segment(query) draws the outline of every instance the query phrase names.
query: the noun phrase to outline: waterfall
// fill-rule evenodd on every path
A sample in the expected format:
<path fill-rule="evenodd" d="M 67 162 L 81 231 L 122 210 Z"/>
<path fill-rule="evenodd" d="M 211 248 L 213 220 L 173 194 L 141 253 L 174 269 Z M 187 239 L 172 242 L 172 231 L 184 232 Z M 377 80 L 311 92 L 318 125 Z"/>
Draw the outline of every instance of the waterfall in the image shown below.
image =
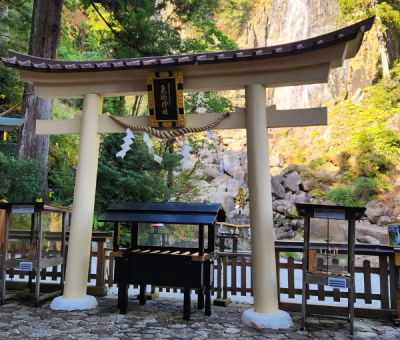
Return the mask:
<path fill-rule="evenodd" d="M 307 0 L 287 0 L 287 12 L 285 17 L 285 21 L 279 41 L 282 44 L 301 40 L 309 38 L 309 13 L 307 4 Z M 302 86 L 277 88 L 273 90 L 273 103 L 277 105 L 277 109 L 306 108 L 310 107 L 308 92 L 308 85 Z M 292 103 L 293 99 L 297 101 Z"/>
<path fill-rule="evenodd" d="M 396 245 L 400 245 L 400 236 L 399 227 L 397 227 L 396 230 L 397 232 Z"/>

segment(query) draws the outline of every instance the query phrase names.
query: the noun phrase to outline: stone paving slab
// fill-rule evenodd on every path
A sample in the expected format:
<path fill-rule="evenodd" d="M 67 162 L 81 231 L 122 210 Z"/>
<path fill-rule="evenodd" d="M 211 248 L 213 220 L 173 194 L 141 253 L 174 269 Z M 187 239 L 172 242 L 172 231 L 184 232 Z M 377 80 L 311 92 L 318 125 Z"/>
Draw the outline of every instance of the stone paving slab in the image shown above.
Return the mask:
<path fill-rule="evenodd" d="M 295 339 L 380 339 L 385 340 L 400 339 L 400 328 L 395 327 L 392 322 L 387 320 L 355 319 L 355 333 L 353 337 L 349 337 L 349 324 L 341 320 L 327 319 L 316 317 L 308 317 L 307 330 L 300 330 L 300 313 L 291 313 L 294 324 L 290 329 L 280 330 L 272 330 L 268 329 L 258 330 L 242 325 L 240 321 L 242 313 L 253 306 L 246 304 L 231 304 L 227 307 L 221 307 L 213 306 L 213 314 L 209 317 L 204 316 L 203 311 L 199 311 L 192 305 L 192 316 L 190 321 L 184 321 L 182 317 L 183 308 L 181 300 L 164 298 L 158 298 L 153 301 L 148 301 L 146 305 L 140 306 L 137 300 L 130 300 L 127 315 L 121 315 L 116 307 L 117 302 L 116 296 L 109 296 L 97 299 L 99 307 L 85 311 L 54 311 L 49 308 L 50 301 L 44 303 L 36 309 L 32 300 L 21 297 L 9 300 L 0 309 L 0 340 L 7 339 L 54 339 L 133 340 L 156 339 L 205 340 L 222 339 L 226 340 Z"/>

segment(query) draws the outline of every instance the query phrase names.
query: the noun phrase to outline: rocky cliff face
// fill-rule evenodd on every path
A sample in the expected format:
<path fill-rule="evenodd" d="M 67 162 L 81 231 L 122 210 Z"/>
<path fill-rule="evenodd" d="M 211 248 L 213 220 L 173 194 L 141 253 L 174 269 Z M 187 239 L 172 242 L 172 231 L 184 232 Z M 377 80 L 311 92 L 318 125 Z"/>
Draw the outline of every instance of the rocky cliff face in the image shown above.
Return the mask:
<path fill-rule="evenodd" d="M 265 0 L 258 3 L 253 9 L 244 25 L 241 36 L 238 40 L 240 47 L 247 48 L 276 45 L 292 41 L 296 41 L 320 35 L 337 29 L 336 18 L 340 14 L 337 0 Z M 357 89 L 369 86 L 377 71 L 378 59 L 376 32 L 374 30 L 367 34 L 365 41 L 357 57 L 350 61 L 346 61 L 342 68 L 332 70 L 328 84 L 323 84 L 272 89 L 268 90 L 269 103 L 277 105 L 278 109 L 301 108 L 322 106 L 326 102 L 346 91 L 350 95 L 354 94 Z"/>
<path fill-rule="evenodd" d="M 328 151 L 332 144 L 331 131 L 336 127 L 332 125 L 316 127 L 269 129 L 270 153 L 270 169 L 265 171 L 265 176 L 272 175 L 273 214 L 275 235 L 277 239 L 302 238 L 303 220 L 296 214 L 295 203 L 334 204 L 312 193 L 315 188 L 327 192 L 337 176 L 340 176 L 339 167 L 333 164 L 312 172 L 308 167 L 298 166 L 293 164 L 283 167 L 301 158 L 295 153 L 301 151 L 305 159 L 303 164 L 322 155 L 322 150 Z M 276 45 L 320 35 L 337 29 L 336 21 L 339 11 L 337 0 L 258 0 L 244 25 L 241 35 L 238 41 L 240 48 L 250 48 Z M 240 211 L 235 207 L 234 198 L 241 187 L 248 199 L 246 134 L 245 130 L 226 130 L 213 132 L 222 139 L 222 144 L 216 150 L 201 150 L 198 160 L 205 165 L 196 172 L 204 178 L 196 184 L 201 188 L 200 195 L 193 200 L 200 203 L 222 203 L 227 211 L 229 222 L 237 225 L 250 224 L 250 200 L 245 209 Z M 342 100 L 351 97 L 361 99 L 360 95 L 364 87 L 370 86 L 378 68 L 378 47 L 376 31 L 372 30 L 366 35 L 358 56 L 347 62 L 342 67 L 331 71 L 329 82 L 324 84 L 272 89 L 267 90 L 268 104 L 276 104 L 279 109 L 318 107 L 338 97 Z M 357 241 L 367 243 L 384 243 L 386 239 L 386 228 L 380 227 L 396 218 L 391 210 L 379 202 L 369 202 L 367 216 L 357 224 Z M 251 234 L 248 228 L 240 228 L 239 250 L 249 250 Z M 222 232 L 233 232 L 232 227 L 221 227 Z M 398 126 L 394 117 L 389 126 Z M 244 107 L 243 97 L 241 102 L 235 102 L 239 106 Z M 192 158 L 192 163 L 198 159 Z"/>

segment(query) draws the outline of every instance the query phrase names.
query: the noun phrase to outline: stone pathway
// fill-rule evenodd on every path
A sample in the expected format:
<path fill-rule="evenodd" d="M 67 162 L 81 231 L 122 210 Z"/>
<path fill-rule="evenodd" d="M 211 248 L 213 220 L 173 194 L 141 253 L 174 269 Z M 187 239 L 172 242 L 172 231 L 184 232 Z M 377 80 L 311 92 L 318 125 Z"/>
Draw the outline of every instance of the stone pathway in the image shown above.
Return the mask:
<path fill-rule="evenodd" d="M 348 323 L 339 320 L 308 317 L 307 331 L 300 331 L 300 313 L 291 313 L 294 324 L 290 329 L 282 330 L 270 330 L 264 329 L 260 331 L 240 324 L 241 313 L 252 306 L 245 304 L 231 304 L 226 308 L 213 306 L 213 313 L 211 317 L 205 317 L 203 312 L 192 308 L 192 317 L 190 321 L 183 321 L 182 316 L 182 301 L 177 299 L 158 298 L 153 301 L 148 301 L 145 306 L 140 306 L 136 300 L 130 300 L 128 314 L 124 315 L 119 314 L 116 305 L 116 296 L 111 295 L 98 299 L 99 306 L 95 309 L 84 311 L 52 311 L 49 307 L 50 301 L 42 304 L 40 308 L 35 308 L 32 300 L 20 298 L 8 300 L 6 304 L 0 307 L 0 339 L 93 339 L 110 340 L 175 339 L 190 340 L 223 339 L 229 340 L 244 339 L 350 339 Z M 396 328 L 391 321 L 364 319 L 356 319 L 354 339 L 400 339 L 400 328 Z"/>

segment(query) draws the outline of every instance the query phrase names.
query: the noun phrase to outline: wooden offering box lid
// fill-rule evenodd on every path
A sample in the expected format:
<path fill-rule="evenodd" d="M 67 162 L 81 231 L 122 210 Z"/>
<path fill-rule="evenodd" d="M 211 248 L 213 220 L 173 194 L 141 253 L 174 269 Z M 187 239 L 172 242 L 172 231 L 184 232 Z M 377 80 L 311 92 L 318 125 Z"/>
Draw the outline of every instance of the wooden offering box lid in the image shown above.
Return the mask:
<path fill-rule="evenodd" d="M 308 204 L 304 204 L 296 203 L 295 205 L 299 216 L 307 217 L 320 218 L 325 218 L 347 220 L 359 220 L 364 214 L 366 208 L 362 207 L 356 207 L 338 206 L 328 205 Z"/>
<path fill-rule="evenodd" d="M 148 223 L 190 224 L 213 224 L 216 222 L 225 221 L 226 215 L 224 208 L 221 204 L 186 203 L 178 202 L 115 202 L 108 207 L 106 211 L 98 220 L 100 222 L 125 222 Z"/>

